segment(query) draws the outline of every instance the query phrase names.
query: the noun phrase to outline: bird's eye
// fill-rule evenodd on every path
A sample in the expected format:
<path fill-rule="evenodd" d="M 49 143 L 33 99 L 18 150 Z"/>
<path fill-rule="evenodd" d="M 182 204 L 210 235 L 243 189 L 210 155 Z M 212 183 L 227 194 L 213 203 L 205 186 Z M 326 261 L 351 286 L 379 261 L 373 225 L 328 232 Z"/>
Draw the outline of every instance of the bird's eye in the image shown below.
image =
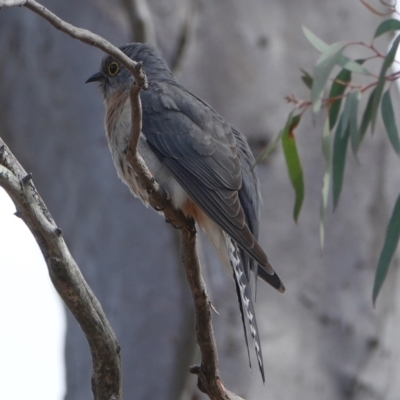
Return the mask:
<path fill-rule="evenodd" d="M 108 72 L 110 76 L 114 76 L 118 73 L 120 68 L 118 63 L 114 62 L 111 62 L 108 66 Z"/>

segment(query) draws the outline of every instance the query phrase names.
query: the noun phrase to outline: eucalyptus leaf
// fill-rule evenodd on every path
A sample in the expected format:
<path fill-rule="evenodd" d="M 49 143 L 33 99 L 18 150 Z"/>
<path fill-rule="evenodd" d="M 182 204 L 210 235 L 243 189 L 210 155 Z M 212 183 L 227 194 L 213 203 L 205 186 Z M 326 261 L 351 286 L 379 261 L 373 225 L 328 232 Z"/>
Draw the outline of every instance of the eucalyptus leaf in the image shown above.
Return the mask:
<path fill-rule="evenodd" d="M 358 126 L 357 115 L 358 117 L 358 108 L 359 102 L 362 96 L 360 91 L 356 90 L 349 94 L 349 114 L 350 112 L 349 121 L 349 132 L 351 140 L 351 144 L 352 150 L 354 155 L 356 155 L 360 143 Z"/>
<path fill-rule="evenodd" d="M 394 41 L 383 63 L 379 76 L 376 88 L 374 92 L 374 95 L 371 108 L 371 119 L 372 129 L 374 129 L 377 114 L 385 84 L 386 73 L 392 64 L 395 58 L 396 53 L 399 45 L 400 39 L 400 35 L 398 35 Z"/>
<path fill-rule="evenodd" d="M 323 182 L 321 193 L 320 216 L 320 241 L 321 249 L 325 248 L 324 247 L 325 237 L 325 217 L 328 204 L 329 192 L 331 177 L 331 157 L 332 159 L 331 150 L 330 125 L 329 114 L 325 121 L 323 130 L 322 141 L 322 148 L 324 159 L 325 165 L 324 169 Z"/>
<path fill-rule="evenodd" d="M 313 109 L 314 113 L 318 113 L 321 107 L 323 94 L 325 86 L 333 68 L 334 68 L 343 51 L 344 47 L 343 43 L 336 43 L 326 49 L 321 55 L 316 65 L 314 73 L 312 90 L 311 96 L 313 105 Z"/>
<path fill-rule="evenodd" d="M 347 147 L 350 134 L 350 130 L 349 125 L 351 108 L 349 97 L 347 97 L 345 104 L 336 129 L 333 145 L 332 170 L 332 180 L 333 202 L 334 210 L 338 203 L 338 202 L 342 187 L 344 175 Z"/>
<path fill-rule="evenodd" d="M 256 165 L 265 160 L 271 152 L 275 149 L 281 138 L 283 131 L 282 131 L 271 141 L 270 141 L 265 149 L 257 159 L 255 163 L 252 167 L 252 169 L 254 169 Z"/>
<path fill-rule="evenodd" d="M 363 115 L 358 134 L 358 147 L 359 147 L 363 138 L 364 137 L 372 118 L 372 106 L 376 88 L 371 92 L 371 93 L 369 98 Z"/>
<path fill-rule="evenodd" d="M 304 26 L 302 28 L 304 34 L 312 46 L 321 53 L 322 53 L 328 49 L 329 45 L 315 35 L 314 33 Z"/>
<path fill-rule="evenodd" d="M 391 144 L 396 153 L 400 156 L 400 145 L 398 132 L 395 120 L 395 116 L 389 90 L 387 90 L 384 94 L 382 98 L 381 107 L 381 113 L 384 124 Z"/>
<path fill-rule="evenodd" d="M 373 304 L 375 304 L 376 300 L 387 274 L 389 266 L 394 254 L 398 244 L 400 235 L 400 194 L 395 205 L 387 228 L 385 240 L 383 248 L 380 255 L 377 268 L 374 282 L 373 293 Z"/>
<path fill-rule="evenodd" d="M 365 75 L 371 75 L 371 74 L 366 68 L 361 66 L 359 62 L 355 61 L 352 60 L 347 57 L 342 55 L 339 60 L 338 64 L 345 69 L 351 71 L 351 72 L 360 74 Z"/>
<path fill-rule="evenodd" d="M 400 30 L 400 21 L 397 19 L 390 19 L 382 22 L 375 31 L 374 38 L 376 38 L 390 31 L 399 30 Z"/>
<path fill-rule="evenodd" d="M 349 70 L 343 69 L 339 73 L 335 78 L 332 84 L 329 96 L 330 99 L 342 96 L 346 89 L 345 83 L 348 83 L 351 79 L 352 74 Z M 329 119 L 330 125 L 329 127 L 331 131 L 336 124 L 337 118 L 339 114 L 342 101 L 342 98 L 338 98 L 338 99 L 332 102 L 329 111 Z"/>
<path fill-rule="evenodd" d="M 294 116 L 291 114 L 282 133 L 282 145 L 290 180 L 295 192 L 295 202 L 293 214 L 295 222 L 297 222 L 303 201 L 304 197 L 304 184 L 303 173 L 295 138 L 294 131 L 301 119 L 301 115 L 296 115 Z"/>
<path fill-rule="evenodd" d="M 363 67 L 358 62 L 354 61 L 347 57 L 341 54 L 338 61 L 338 65 L 342 67 L 355 73 L 366 75 L 371 75 L 370 72 Z M 319 38 L 312 32 L 307 28 L 303 26 L 302 28 L 304 34 L 310 43 L 315 49 L 321 53 L 325 52 L 330 46 L 325 42 Z"/>
<path fill-rule="evenodd" d="M 311 75 L 308 72 L 303 69 L 301 69 L 302 74 L 303 74 L 301 78 L 305 85 L 310 89 L 312 88 L 313 83 L 313 79 Z"/>

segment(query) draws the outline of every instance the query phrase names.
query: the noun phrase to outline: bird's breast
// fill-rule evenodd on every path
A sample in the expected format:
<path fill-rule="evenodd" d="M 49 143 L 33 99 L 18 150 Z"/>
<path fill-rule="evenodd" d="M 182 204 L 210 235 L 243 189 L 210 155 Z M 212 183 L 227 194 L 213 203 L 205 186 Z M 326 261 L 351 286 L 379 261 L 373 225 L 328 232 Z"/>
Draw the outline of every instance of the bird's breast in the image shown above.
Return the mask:
<path fill-rule="evenodd" d="M 120 178 L 129 188 L 135 197 L 139 197 L 146 206 L 148 205 L 148 197 L 146 192 L 139 183 L 136 175 L 128 161 L 125 154 L 125 150 L 127 146 L 130 133 L 131 120 L 130 106 L 128 97 L 122 93 L 115 93 L 106 103 L 105 127 L 108 144 L 117 173 Z"/>
<path fill-rule="evenodd" d="M 125 150 L 127 146 L 130 134 L 131 126 L 131 107 L 129 99 L 127 95 L 115 94 L 106 104 L 105 127 L 108 143 L 114 164 L 118 175 L 136 197 L 140 198 L 145 205 L 148 206 L 148 195 L 137 179 L 137 176 L 126 157 Z M 173 204 L 177 209 L 181 209 L 188 201 L 189 197 L 173 176 L 166 166 L 161 163 L 149 146 L 144 135 L 141 134 L 138 145 L 138 149 L 139 153 L 157 182 L 169 195 Z"/>

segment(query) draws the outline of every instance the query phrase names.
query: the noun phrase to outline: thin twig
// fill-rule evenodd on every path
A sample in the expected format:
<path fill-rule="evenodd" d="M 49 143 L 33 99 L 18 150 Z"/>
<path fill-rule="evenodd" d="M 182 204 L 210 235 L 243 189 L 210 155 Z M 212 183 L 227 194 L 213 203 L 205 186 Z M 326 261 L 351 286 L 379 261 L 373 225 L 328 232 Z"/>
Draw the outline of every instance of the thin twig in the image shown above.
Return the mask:
<path fill-rule="evenodd" d="M 346 98 L 350 94 L 352 90 L 357 90 L 363 93 L 368 90 L 377 85 L 379 81 L 375 81 L 365 85 L 357 85 L 335 79 L 331 80 L 351 89 L 343 94 L 331 97 L 325 98 L 321 100 L 324 105 L 328 106 L 334 102 Z M 292 104 L 303 113 L 312 105 L 312 101 L 308 100 L 298 99 L 294 94 L 290 94 L 284 98 L 287 102 Z M 400 71 L 398 71 L 393 73 L 386 76 L 385 81 L 391 84 L 400 78 Z"/>
<path fill-rule="evenodd" d="M 4 188 L 15 204 L 18 215 L 26 224 L 34 236 L 42 252 L 48 267 L 51 279 L 56 289 L 82 328 L 90 346 L 93 362 L 92 388 L 95 400 L 122 399 L 120 349 L 114 333 L 98 301 L 83 277 L 77 265 L 71 255 L 62 236 L 61 230 L 57 226 L 33 184 L 31 175 L 27 174 L 0 137 L 0 146 L 3 150 L 0 167 L 0 185 Z"/>
<path fill-rule="evenodd" d="M 364 0 L 360 0 L 360 1 L 368 10 L 377 15 L 380 16 L 386 17 L 392 15 L 396 10 L 396 8 L 394 6 L 387 3 L 381 1 L 381 5 L 382 4 L 388 8 L 388 11 L 386 12 L 381 12 L 376 9 L 369 4 Z"/>

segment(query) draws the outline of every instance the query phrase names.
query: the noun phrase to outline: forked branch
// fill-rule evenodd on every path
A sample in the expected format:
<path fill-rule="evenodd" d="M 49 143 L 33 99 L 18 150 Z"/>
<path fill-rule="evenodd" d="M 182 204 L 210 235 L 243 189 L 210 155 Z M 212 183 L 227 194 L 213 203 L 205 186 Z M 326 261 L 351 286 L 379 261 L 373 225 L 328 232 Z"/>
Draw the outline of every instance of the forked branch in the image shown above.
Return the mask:
<path fill-rule="evenodd" d="M 31 231 L 41 250 L 48 267 L 50 277 L 57 291 L 78 322 L 84 332 L 89 344 L 93 361 L 92 388 L 96 400 L 122 400 L 120 349 L 115 335 L 104 313 L 100 304 L 82 275 L 77 265 L 69 251 L 62 236 L 62 232 L 58 227 L 36 189 L 33 183 L 31 174 L 27 174 L 0 137 L 0 186 L 4 188 L 15 204 L 18 216 L 22 219 Z"/>

